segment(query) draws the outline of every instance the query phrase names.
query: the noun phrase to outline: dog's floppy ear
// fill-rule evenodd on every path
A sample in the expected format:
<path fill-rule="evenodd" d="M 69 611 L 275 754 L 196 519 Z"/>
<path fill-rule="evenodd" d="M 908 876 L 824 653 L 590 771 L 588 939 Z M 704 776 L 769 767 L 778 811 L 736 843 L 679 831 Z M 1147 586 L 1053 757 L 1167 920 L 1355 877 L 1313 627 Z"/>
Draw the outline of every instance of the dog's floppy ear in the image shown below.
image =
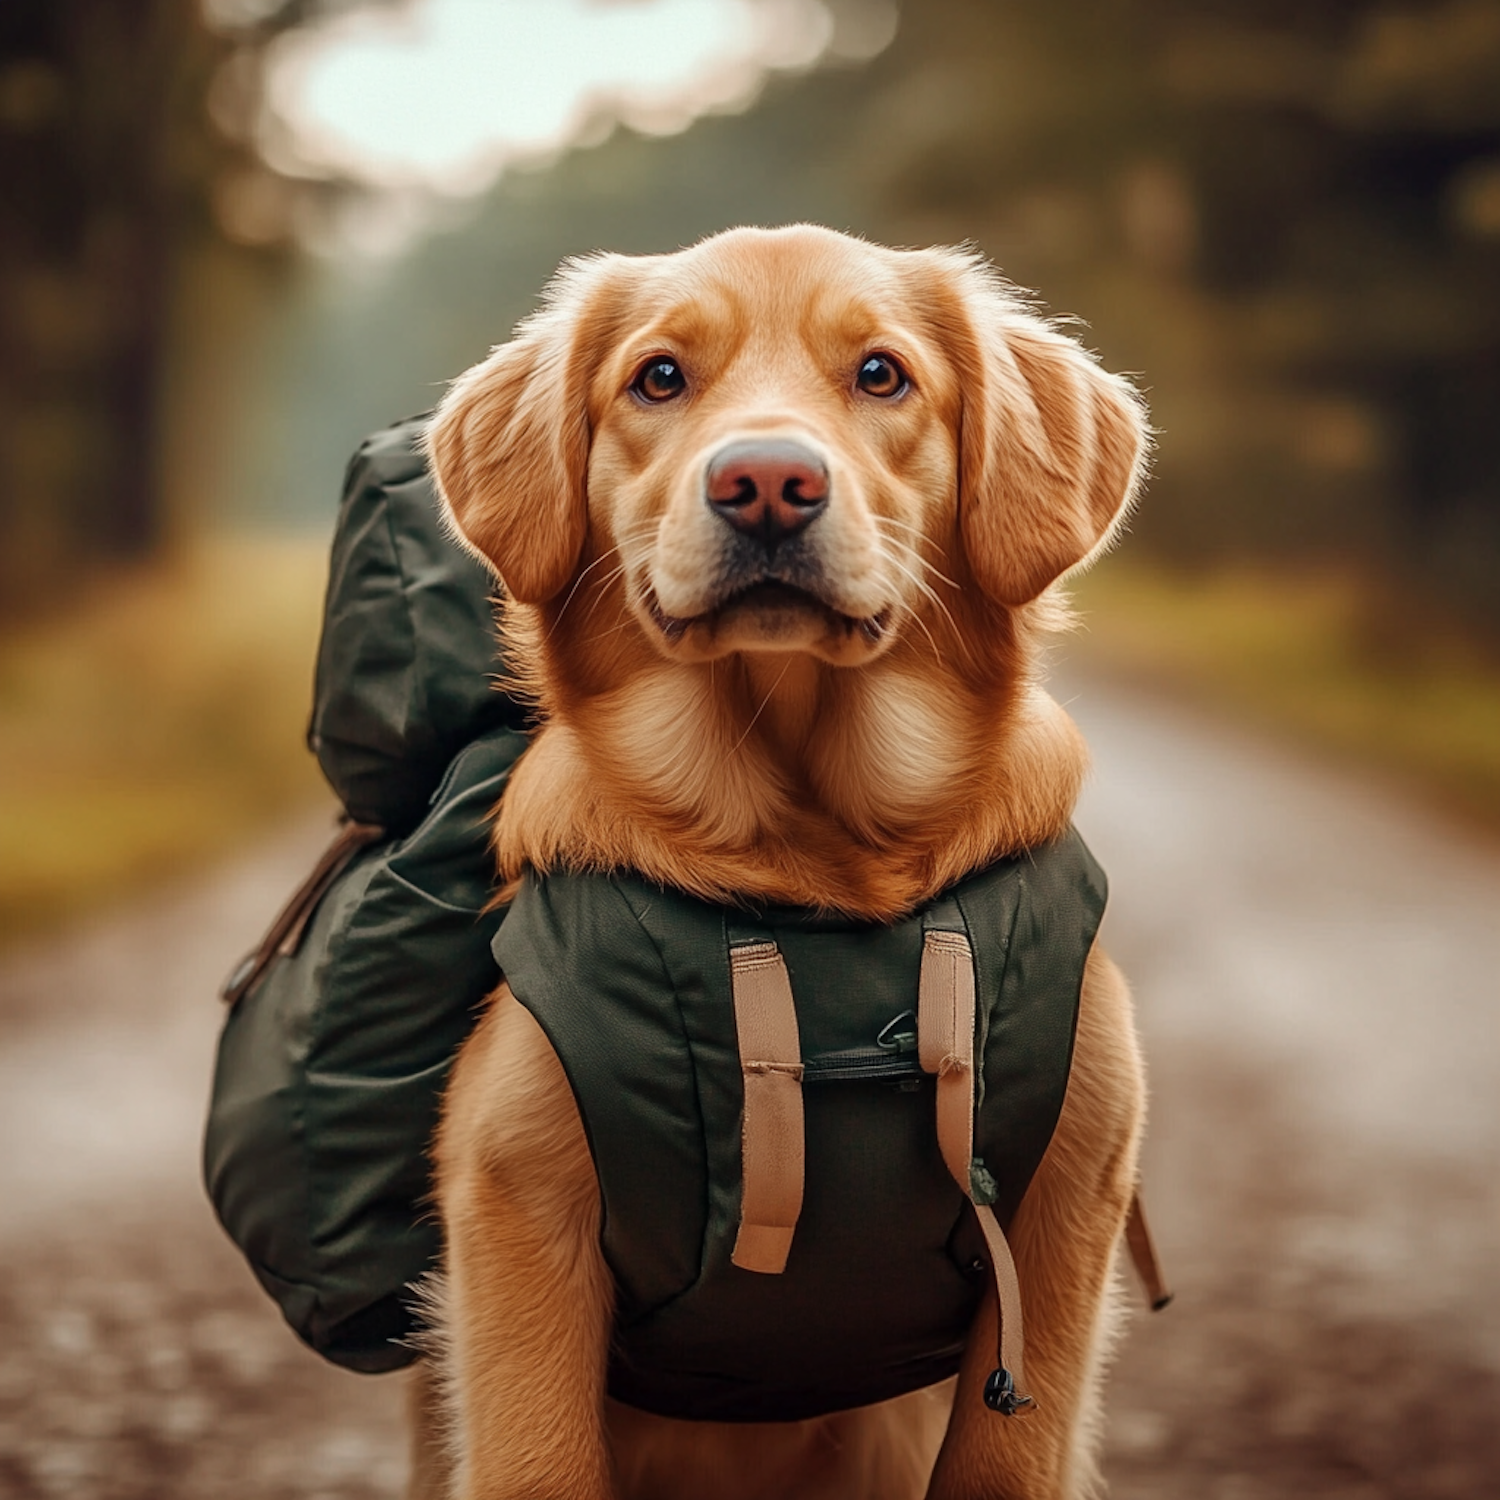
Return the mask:
<path fill-rule="evenodd" d="M 1050 583 L 1106 546 L 1130 508 L 1143 473 L 1149 433 L 1143 403 L 1128 382 L 1105 373 L 1080 346 L 1032 315 L 985 269 L 972 263 L 965 270 L 965 297 L 973 337 L 964 377 L 960 453 L 960 529 L 969 564 L 982 589 L 1001 602 L 1015 607 L 1037 597 Z"/>
<path fill-rule="evenodd" d="M 578 564 L 587 529 L 586 479 L 590 433 L 586 393 L 597 331 L 588 317 L 610 278 L 605 260 L 567 264 L 550 285 L 542 310 L 520 326 L 516 337 L 457 379 L 439 406 L 425 438 L 433 474 L 458 537 L 495 569 L 511 597 L 523 603 L 541 603 L 563 590 Z"/>

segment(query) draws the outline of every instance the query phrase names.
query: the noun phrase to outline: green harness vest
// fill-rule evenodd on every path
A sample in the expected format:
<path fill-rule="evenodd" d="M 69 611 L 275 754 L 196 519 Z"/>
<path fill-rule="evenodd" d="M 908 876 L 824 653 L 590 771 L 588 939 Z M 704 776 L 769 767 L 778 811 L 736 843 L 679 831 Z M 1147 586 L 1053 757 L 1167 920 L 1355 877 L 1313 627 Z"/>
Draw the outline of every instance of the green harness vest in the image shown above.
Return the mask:
<path fill-rule="evenodd" d="M 1073 831 L 1054 843 L 996 863 L 889 927 L 776 907 L 749 912 L 715 906 L 627 874 L 528 878 L 493 942 L 494 955 L 518 1000 L 538 1019 L 561 1060 L 577 1099 L 602 1189 L 603 1249 L 619 1290 L 609 1391 L 626 1403 L 674 1417 L 726 1420 L 794 1420 L 890 1398 L 952 1376 L 988 1279 L 981 1229 L 939 1152 L 933 1079 L 917 1062 L 916 1009 L 925 935 L 935 930 L 964 933 L 973 952 L 976 989 L 972 1195 L 1008 1226 L 1051 1140 L 1067 1085 L 1084 965 L 1105 907 L 1106 878 Z M 768 936 L 780 948 L 792 986 L 803 1061 L 805 1195 L 784 1272 L 765 1276 L 732 1263 L 741 1205 L 741 1126 L 744 1096 L 730 963 L 730 945 Z"/>

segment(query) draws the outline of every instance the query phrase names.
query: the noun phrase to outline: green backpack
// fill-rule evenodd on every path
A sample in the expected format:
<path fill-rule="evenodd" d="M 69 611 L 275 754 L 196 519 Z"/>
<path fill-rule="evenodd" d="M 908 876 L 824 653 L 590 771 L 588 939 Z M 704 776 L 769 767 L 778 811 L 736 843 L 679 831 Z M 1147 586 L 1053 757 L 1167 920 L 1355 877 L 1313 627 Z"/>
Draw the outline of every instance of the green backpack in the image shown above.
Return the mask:
<path fill-rule="evenodd" d="M 441 1239 L 428 1205 L 427 1151 L 450 1062 L 500 975 L 489 947 L 504 913 L 489 907 L 494 880 L 487 821 L 525 744 L 524 711 L 495 687 L 497 655 L 490 576 L 444 530 L 420 443 L 425 420 L 419 416 L 371 437 L 349 464 L 333 548 L 309 742 L 348 815 L 343 833 L 261 943 L 225 982 L 230 1009 L 220 1042 L 205 1143 L 205 1178 L 220 1220 L 298 1336 L 333 1362 L 361 1371 L 393 1370 L 417 1357 L 403 1341 L 417 1327 L 410 1287 L 435 1263 Z"/>

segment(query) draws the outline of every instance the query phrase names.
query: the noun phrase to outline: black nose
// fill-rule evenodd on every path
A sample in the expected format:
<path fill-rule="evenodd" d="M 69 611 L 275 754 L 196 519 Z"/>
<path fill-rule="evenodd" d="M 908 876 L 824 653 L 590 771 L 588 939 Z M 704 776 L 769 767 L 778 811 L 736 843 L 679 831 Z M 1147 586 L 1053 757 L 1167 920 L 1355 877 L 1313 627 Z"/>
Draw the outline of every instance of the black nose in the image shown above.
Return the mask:
<path fill-rule="evenodd" d="M 705 497 L 709 506 L 736 531 L 762 541 L 769 551 L 810 524 L 828 505 L 829 482 L 826 465 L 814 452 L 794 440 L 745 440 L 728 445 L 712 458 L 706 474 Z"/>

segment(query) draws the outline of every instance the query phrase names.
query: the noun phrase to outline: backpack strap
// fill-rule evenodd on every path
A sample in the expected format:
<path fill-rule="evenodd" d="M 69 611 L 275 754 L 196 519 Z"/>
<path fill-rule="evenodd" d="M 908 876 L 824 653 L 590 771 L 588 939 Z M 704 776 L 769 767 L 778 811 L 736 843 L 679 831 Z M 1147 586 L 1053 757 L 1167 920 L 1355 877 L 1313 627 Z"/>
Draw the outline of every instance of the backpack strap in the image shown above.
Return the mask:
<path fill-rule="evenodd" d="M 990 1408 L 1011 1416 L 1035 1407 L 1033 1398 L 1024 1393 L 1021 1301 L 1013 1257 L 992 1205 L 982 1200 L 972 1172 L 976 1070 L 974 1044 L 976 1029 L 976 983 L 972 949 L 956 902 L 935 902 L 925 923 L 918 1006 L 919 1058 L 924 1071 L 937 1074 L 937 1133 L 942 1156 L 952 1176 L 970 1200 L 986 1242 L 997 1295 L 999 1361 L 985 1385 L 984 1398 Z M 1125 1228 L 1128 1249 L 1153 1311 L 1164 1309 L 1173 1298 L 1166 1285 L 1138 1189 L 1132 1195 Z"/>
<path fill-rule="evenodd" d="M 1171 1303 L 1174 1294 L 1167 1287 L 1151 1233 L 1146 1219 L 1140 1192 L 1138 1187 L 1132 1197 L 1125 1228 L 1127 1243 L 1135 1269 L 1144 1289 L 1152 1311 L 1160 1311 Z"/>
<path fill-rule="evenodd" d="M 923 1070 L 937 1075 L 936 1104 L 939 1143 L 944 1162 L 966 1195 L 970 1196 L 974 1125 L 974 1041 L 976 1026 L 976 991 L 973 959 L 967 935 L 960 931 L 930 929 L 925 932 L 919 979 L 918 1030 L 919 1061 Z"/>
<path fill-rule="evenodd" d="M 996 1290 L 998 1327 L 998 1364 L 985 1383 L 984 1400 L 990 1408 L 1010 1417 L 1034 1408 L 1034 1400 L 1024 1392 L 1022 1315 L 1018 1281 L 1011 1251 L 992 1205 L 976 1197 L 972 1173 L 975 1084 L 976 983 L 972 949 L 956 908 L 948 901 L 934 906 L 924 937 L 919 983 L 918 1014 L 919 1058 L 924 1071 L 937 1074 L 937 1131 L 940 1150 L 948 1169 L 972 1205 L 986 1244 Z M 937 922 L 956 920 L 957 926 L 939 927 Z"/>
<path fill-rule="evenodd" d="M 345 814 L 338 833 L 303 883 L 293 892 L 256 947 L 246 954 L 235 966 L 221 986 L 220 997 L 230 1008 L 238 1004 L 261 980 L 276 958 L 295 955 L 310 917 L 327 891 L 361 850 L 387 837 L 384 826 L 356 821 Z"/>
<path fill-rule="evenodd" d="M 803 1066 L 798 1022 L 787 969 L 777 944 L 766 934 L 737 929 L 731 933 L 729 954 L 734 1010 L 743 1081 L 741 1222 L 731 1257 L 734 1264 L 749 1271 L 778 1275 L 784 1271 L 803 1200 L 805 1147 L 802 1087 Z"/>

